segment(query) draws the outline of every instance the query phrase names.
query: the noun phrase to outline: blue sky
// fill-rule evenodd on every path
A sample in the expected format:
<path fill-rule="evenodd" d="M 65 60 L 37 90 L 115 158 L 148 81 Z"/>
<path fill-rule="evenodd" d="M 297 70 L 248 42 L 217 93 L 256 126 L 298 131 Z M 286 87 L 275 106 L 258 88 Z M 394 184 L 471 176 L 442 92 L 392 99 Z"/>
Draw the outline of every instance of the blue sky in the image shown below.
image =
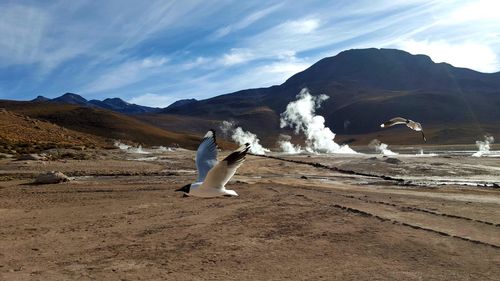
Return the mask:
<path fill-rule="evenodd" d="M 43 1 L 1 0 L 0 8 L 0 99 L 28 100 L 40 95 L 55 97 L 67 92 L 77 93 L 88 99 L 119 97 L 127 101 L 145 105 L 163 107 L 179 99 L 186 98 L 202 99 L 243 89 L 269 86 L 282 83 L 293 74 L 303 70 L 323 57 L 332 56 L 345 49 L 374 47 L 403 49 L 415 54 L 420 53 L 427 54 L 436 62 L 445 61 L 457 66 L 467 67 L 484 72 L 496 72 L 500 70 L 500 1 L 490 0 L 462 1 L 385 0 L 315 1 L 195 1 L 145 1 L 119 0 L 95 1 L 85 0 Z"/>

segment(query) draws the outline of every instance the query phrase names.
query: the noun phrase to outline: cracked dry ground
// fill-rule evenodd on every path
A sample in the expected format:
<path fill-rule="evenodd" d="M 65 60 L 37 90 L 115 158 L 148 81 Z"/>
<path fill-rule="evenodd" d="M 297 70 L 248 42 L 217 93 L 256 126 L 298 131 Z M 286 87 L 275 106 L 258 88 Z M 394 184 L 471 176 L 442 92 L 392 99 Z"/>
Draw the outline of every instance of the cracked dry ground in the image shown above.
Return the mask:
<path fill-rule="evenodd" d="M 0 280 L 323 280 L 500 280 L 500 189 L 449 186 L 436 188 L 398 186 L 393 183 L 334 172 L 327 169 L 273 159 L 249 156 L 229 185 L 241 195 L 237 198 L 218 198 L 212 199 L 184 198 L 173 190 L 195 179 L 193 152 L 181 150 L 164 154 L 159 160 L 151 162 L 129 161 L 127 155 L 118 153 L 109 159 L 80 161 L 74 160 L 48 162 L 0 160 L 2 179 L 0 183 Z M 56 185 L 33 186 L 28 184 L 39 171 L 58 170 L 75 177 L 73 181 Z"/>

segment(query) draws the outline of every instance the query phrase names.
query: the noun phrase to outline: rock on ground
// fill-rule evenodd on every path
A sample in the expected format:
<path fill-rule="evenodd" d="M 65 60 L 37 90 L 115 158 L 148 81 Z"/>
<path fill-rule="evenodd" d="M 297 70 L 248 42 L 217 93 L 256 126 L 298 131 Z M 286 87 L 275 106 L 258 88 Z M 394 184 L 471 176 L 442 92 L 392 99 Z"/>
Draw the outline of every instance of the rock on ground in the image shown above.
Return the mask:
<path fill-rule="evenodd" d="M 23 154 L 18 157 L 18 160 L 47 160 L 47 158 L 45 156 L 37 154 Z"/>
<path fill-rule="evenodd" d="M 402 162 L 402 161 L 396 158 L 387 158 L 384 162 L 391 164 L 401 164 Z"/>
<path fill-rule="evenodd" d="M 60 172 L 55 171 L 39 174 L 35 181 L 36 184 L 51 184 L 69 181 L 70 180 L 67 176 Z"/>

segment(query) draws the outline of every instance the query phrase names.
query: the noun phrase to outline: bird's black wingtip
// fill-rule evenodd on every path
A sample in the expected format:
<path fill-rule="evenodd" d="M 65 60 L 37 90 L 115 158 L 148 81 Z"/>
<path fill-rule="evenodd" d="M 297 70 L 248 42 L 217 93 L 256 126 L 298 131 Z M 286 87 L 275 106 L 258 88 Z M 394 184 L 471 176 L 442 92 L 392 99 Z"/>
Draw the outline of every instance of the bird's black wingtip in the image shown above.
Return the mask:
<path fill-rule="evenodd" d="M 423 131 L 420 132 L 422 132 L 422 136 L 425 144 L 427 141 L 426 137 Z"/>
<path fill-rule="evenodd" d="M 207 133 L 205 135 L 203 139 L 212 138 L 215 143 L 216 143 L 216 131 L 213 129 L 209 129 Z"/>
<path fill-rule="evenodd" d="M 200 145 L 204 144 L 202 143 L 207 143 L 211 145 L 212 146 L 218 147 L 217 143 L 216 134 L 214 129 L 209 129 L 201 141 Z"/>
<path fill-rule="evenodd" d="M 212 132 L 214 141 L 216 144 L 216 131 L 213 129 L 208 130 L 211 132 Z"/>
<path fill-rule="evenodd" d="M 238 150 L 234 151 L 223 160 L 223 161 L 227 161 L 228 165 L 232 165 L 235 163 L 242 162 L 245 158 L 250 148 L 250 144 L 249 143 L 245 143 L 245 147 L 241 146 Z"/>

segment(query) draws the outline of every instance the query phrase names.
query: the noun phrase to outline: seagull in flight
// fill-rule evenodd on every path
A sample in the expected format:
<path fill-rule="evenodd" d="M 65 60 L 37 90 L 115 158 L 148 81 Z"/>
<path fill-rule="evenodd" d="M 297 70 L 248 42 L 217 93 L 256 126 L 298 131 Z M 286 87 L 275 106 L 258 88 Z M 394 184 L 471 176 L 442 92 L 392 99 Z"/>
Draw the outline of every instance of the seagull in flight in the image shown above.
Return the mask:
<path fill-rule="evenodd" d="M 186 185 L 175 191 L 184 192 L 185 195 L 199 197 L 237 196 L 239 195 L 233 190 L 228 190 L 224 187 L 244 161 L 250 146 L 249 142 L 234 151 L 220 162 L 217 161 L 217 148 L 215 132 L 212 128 L 206 134 L 198 147 L 195 160 L 198 172 L 198 177 L 196 182 L 191 184 Z"/>
<path fill-rule="evenodd" d="M 424 142 L 426 142 L 426 138 L 423 131 L 422 126 L 419 122 L 416 122 L 412 120 L 400 117 L 395 117 L 384 123 L 380 125 L 383 128 L 389 127 L 400 124 L 404 124 L 411 129 L 417 131 L 421 131 Z"/>

